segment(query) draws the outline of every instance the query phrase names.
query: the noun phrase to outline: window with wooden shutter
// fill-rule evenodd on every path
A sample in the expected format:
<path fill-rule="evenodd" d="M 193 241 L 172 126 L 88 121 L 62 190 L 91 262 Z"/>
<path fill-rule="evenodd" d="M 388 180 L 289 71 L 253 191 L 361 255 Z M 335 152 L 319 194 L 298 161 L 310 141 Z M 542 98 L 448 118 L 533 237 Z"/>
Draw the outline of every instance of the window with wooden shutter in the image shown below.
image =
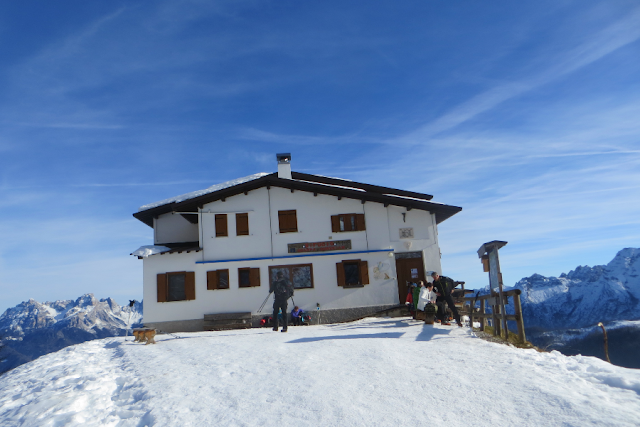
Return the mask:
<path fill-rule="evenodd" d="M 167 275 L 164 273 L 160 274 L 157 274 L 157 302 L 167 302 Z"/>
<path fill-rule="evenodd" d="M 331 216 L 331 222 L 332 232 L 342 232 L 359 231 L 363 231 L 366 229 L 365 224 L 364 214 L 340 214 Z"/>
<path fill-rule="evenodd" d="M 237 213 L 236 216 L 236 235 L 238 236 L 249 235 L 249 228 L 248 213 Z"/>
<path fill-rule="evenodd" d="M 207 271 L 207 289 L 210 290 L 225 289 L 229 289 L 229 269 L 223 269 L 221 270 Z"/>
<path fill-rule="evenodd" d="M 368 263 L 367 261 L 357 260 L 344 260 L 341 262 L 336 264 L 337 272 L 337 279 L 338 285 L 346 288 L 353 287 L 360 287 L 369 284 Z"/>
<path fill-rule="evenodd" d="M 227 214 L 216 214 L 215 217 L 215 227 L 216 237 L 224 237 L 228 236 L 227 218 Z"/>
<path fill-rule="evenodd" d="M 158 302 L 169 302 L 176 301 L 195 300 L 195 272 L 168 272 L 157 275 L 157 298 Z"/>
<path fill-rule="evenodd" d="M 283 211 L 278 211 L 279 227 L 280 233 L 294 232 L 298 232 L 296 210 L 285 210 Z"/>
<path fill-rule="evenodd" d="M 260 287 L 260 268 L 238 268 L 238 280 L 240 288 L 255 287 Z"/>
<path fill-rule="evenodd" d="M 359 260 L 352 260 L 348 261 L 343 261 L 344 272 L 345 280 L 345 286 L 349 287 L 350 286 L 359 286 L 362 284 L 360 278 L 360 264 Z"/>

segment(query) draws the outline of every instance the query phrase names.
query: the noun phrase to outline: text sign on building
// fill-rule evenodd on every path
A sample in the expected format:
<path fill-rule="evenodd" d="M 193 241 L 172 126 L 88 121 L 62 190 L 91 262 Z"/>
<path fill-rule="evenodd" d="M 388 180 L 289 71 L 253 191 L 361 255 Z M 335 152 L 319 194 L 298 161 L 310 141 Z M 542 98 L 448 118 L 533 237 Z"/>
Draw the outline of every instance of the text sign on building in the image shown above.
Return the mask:
<path fill-rule="evenodd" d="M 310 242 L 296 243 L 288 244 L 288 253 L 320 252 L 330 251 L 345 250 L 351 250 L 351 240 L 342 240 L 338 241 Z"/>

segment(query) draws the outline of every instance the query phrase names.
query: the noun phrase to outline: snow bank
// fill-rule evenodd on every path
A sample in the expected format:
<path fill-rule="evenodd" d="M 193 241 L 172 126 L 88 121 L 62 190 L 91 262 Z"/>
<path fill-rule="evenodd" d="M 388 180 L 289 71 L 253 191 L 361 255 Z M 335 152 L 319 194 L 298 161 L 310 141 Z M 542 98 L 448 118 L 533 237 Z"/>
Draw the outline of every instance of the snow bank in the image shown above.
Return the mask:
<path fill-rule="evenodd" d="M 409 319 L 367 319 L 349 324 L 293 327 L 285 334 L 265 329 L 196 333 L 158 336 L 158 345 L 143 345 L 117 338 L 91 341 L 37 359 L 0 377 L 0 424 L 32 426 L 64 425 L 77 426 L 271 426 L 292 425 L 300 426 L 479 425 L 525 425 L 550 426 L 637 426 L 640 422 L 640 371 L 617 367 L 592 357 L 567 357 L 557 352 L 543 353 L 487 342 L 475 337 L 468 329 L 429 325 Z"/>

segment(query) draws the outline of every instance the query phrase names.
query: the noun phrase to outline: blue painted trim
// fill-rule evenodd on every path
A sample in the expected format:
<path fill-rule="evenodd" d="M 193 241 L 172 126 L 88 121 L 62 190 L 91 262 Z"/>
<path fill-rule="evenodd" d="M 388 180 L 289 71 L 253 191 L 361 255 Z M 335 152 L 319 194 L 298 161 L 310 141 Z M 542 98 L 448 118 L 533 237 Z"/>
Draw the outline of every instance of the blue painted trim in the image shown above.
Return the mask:
<path fill-rule="evenodd" d="M 349 252 L 335 252 L 321 253 L 298 255 L 279 256 L 273 257 L 263 257 L 257 258 L 237 259 L 226 260 L 204 261 L 196 261 L 196 264 L 217 263 L 235 262 L 252 261 L 266 260 L 275 259 L 298 258 L 309 257 L 326 256 L 335 255 L 343 255 L 365 253 L 390 252 L 394 252 L 394 249 L 383 249 L 381 250 L 355 251 Z"/>

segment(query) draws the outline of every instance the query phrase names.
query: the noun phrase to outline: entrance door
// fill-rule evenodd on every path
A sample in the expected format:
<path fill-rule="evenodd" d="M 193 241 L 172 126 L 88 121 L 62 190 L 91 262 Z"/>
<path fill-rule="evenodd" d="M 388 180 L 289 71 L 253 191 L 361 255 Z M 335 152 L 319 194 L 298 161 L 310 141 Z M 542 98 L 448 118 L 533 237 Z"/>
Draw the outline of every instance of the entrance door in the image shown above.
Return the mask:
<path fill-rule="evenodd" d="M 398 283 L 398 292 L 400 304 L 404 304 L 405 303 L 408 291 L 408 283 L 413 282 L 418 282 L 421 280 L 426 283 L 424 266 L 422 257 L 417 258 L 404 258 L 396 259 L 396 268 Z"/>

